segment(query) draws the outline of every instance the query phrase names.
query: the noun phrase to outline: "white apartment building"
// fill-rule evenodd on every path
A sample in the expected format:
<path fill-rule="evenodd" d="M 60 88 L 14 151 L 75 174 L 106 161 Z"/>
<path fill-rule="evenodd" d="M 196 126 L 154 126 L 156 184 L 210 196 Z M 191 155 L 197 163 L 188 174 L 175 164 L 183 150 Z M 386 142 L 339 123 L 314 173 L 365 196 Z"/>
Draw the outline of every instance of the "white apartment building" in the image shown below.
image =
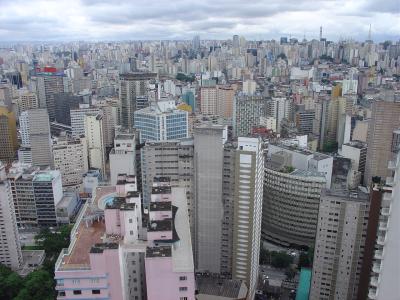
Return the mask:
<path fill-rule="evenodd" d="M 90 168 L 95 168 L 100 170 L 104 179 L 106 172 L 106 163 L 105 148 L 103 126 L 103 120 L 101 114 L 86 114 L 84 120 L 85 134 L 87 145 L 87 149 L 89 165 Z"/>

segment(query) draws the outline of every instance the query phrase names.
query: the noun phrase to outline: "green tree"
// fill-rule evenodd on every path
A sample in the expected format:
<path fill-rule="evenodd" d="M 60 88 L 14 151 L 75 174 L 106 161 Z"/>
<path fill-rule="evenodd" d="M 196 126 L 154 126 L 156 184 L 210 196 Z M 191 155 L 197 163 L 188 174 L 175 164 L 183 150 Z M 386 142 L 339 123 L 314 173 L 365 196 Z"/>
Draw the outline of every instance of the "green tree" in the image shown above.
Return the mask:
<path fill-rule="evenodd" d="M 310 262 L 308 254 L 304 252 L 300 252 L 299 259 L 298 268 L 300 269 L 304 267 L 309 268 L 311 266 L 311 262 Z"/>
<path fill-rule="evenodd" d="M 0 299 L 11 299 L 18 294 L 19 291 L 23 282 L 22 278 L 16 273 L 7 267 L 3 265 L 0 265 Z"/>
<path fill-rule="evenodd" d="M 276 268 L 286 268 L 290 266 L 290 265 L 293 261 L 293 257 L 285 252 L 283 251 L 277 252 L 273 251 L 272 253 L 271 251 L 271 265 Z"/>
<path fill-rule="evenodd" d="M 54 281 L 52 277 L 49 273 L 44 270 L 37 270 L 30 273 L 26 278 L 24 282 L 24 287 L 20 291 L 17 297 L 13 300 L 18 300 L 22 299 L 27 300 L 50 300 L 54 299 L 55 295 L 54 285 Z"/>
<path fill-rule="evenodd" d="M 282 58 L 280 59 L 285 60 L 288 58 L 286 56 L 283 52 L 281 53 L 276 57 L 278 58 Z"/>

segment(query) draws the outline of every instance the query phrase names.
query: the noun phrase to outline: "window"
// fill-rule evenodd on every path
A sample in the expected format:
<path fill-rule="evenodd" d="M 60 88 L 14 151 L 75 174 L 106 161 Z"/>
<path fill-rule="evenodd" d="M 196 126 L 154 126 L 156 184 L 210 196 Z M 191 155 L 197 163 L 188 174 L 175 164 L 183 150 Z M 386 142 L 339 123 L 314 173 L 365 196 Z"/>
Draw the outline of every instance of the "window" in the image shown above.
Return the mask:
<path fill-rule="evenodd" d="M 82 293 L 82 291 L 80 290 L 74 290 L 73 293 L 75 295 L 81 295 Z"/>
<path fill-rule="evenodd" d="M 187 280 L 187 276 L 180 276 L 179 279 L 181 281 Z"/>
<path fill-rule="evenodd" d="M 180 300 L 188 300 L 188 298 L 186 297 L 180 297 Z"/>
<path fill-rule="evenodd" d="M 132 223 L 134 221 L 131 219 L 129 219 L 129 223 Z"/>
<path fill-rule="evenodd" d="M 78 279 L 73 279 L 72 282 L 74 284 L 79 284 L 80 282 L 80 280 Z"/>
<path fill-rule="evenodd" d="M 187 291 L 187 287 L 179 287 L 179 291 Z"/>
<path fill-rule="evenodd" d="M 58 296 L 66 296 L 66 295 L 65 291 L 60 291 L 62 290 L 58 291 Z"/>
<path fill-rule="evenodd" d="M 92 290 L 92 294 L 100 294 L 100 290 L 96 289 L 97 290 Z"/>

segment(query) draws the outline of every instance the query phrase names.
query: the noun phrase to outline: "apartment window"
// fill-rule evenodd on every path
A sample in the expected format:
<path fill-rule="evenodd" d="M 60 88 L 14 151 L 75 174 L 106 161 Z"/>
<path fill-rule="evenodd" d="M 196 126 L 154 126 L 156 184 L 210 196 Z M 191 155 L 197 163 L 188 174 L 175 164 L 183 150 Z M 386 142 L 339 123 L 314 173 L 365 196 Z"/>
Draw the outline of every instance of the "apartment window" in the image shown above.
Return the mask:
<path fill-rule="evenodd" d="M 131 229 L 130 234 L 131 235 L 133 235 L 133 231 Z"/>
<path fill-rule="evenodd" d="M 186 297 L 180 297 L 180 300 L 188 300 L 188 298 Z"/>
<path fill-rule="evenodd" d="M 80 282 L 80 280 L 78 279 L 73 279 L 72 282 L 74 284 L 79 284 Z"/>
<path fill-rule="evenodd" d="M 66 296 L 66 295 L 65 291 L 60 291 L 62 290 L 58 291 L 58 296 Z"/>
<path fill-rule="evenodd" d="M 97 290 L 92 290 L 92 294 L 100 294 L 100 290 L 96 289 Z"/>
<path fill-rule="evenodd" d="M 82 293 L 82 291 L 80 290 L 74 290 L 73 293 L 75 295 L 81 295 Z"/>
<path fill-rule="evenodd" d="M 134 221 L 131 219 L 129 219 L 129 223 L 132 223 Z"/>
<path fill-rule="evenodd" d="M 187 280 L 187 276 L 180 276 L 179 279 L 180 281 L 184 281 Z"/>
<path fill-rule="evenodd" d="M 187 287 L 179 287 L 179 291 L 187 291 Z"/>

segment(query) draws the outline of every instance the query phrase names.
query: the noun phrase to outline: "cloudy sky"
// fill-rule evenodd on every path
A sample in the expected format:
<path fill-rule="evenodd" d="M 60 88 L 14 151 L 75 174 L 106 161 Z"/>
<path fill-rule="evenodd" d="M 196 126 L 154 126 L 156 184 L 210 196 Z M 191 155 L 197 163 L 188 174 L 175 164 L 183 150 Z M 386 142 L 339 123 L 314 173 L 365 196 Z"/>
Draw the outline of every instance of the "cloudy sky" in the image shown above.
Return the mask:
<path fill-rule="evenodd" d="M 198 33 L 203 39 L 222 39 L 229 38 L 234 34 L 244 35 L 247 39 L 265 39 L 278 38 L 283 35 L 301 38 L 305 35 L 307 39 L 317 38 L 319 34 L 319 27 L 323 25 L 323 35 L 329 39 L 350 38 L 364 41 L 368 35 L 369 24 L 372 24 L 372 36 L 375 41 L 381 41 L 386 39 L 399 40 L 400 34 L 400 0 L 238 0 L 123 0 L 0 0 L 0 41 L 47 41 L 153 39 L 190 39 Z"/>

